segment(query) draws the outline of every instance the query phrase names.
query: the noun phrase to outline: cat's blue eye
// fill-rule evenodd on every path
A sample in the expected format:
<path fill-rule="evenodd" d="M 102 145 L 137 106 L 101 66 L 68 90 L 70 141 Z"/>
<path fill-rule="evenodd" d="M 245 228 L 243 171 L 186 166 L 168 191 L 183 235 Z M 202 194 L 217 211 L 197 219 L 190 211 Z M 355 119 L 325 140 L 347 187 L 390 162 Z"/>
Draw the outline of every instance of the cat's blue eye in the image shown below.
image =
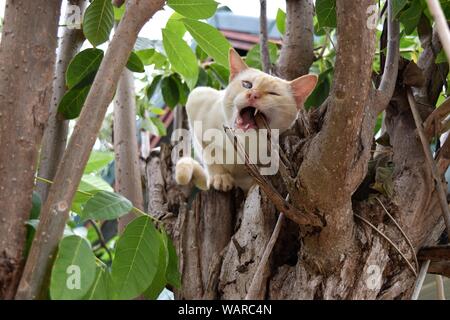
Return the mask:
<path fill-rule="evenodd" d="M 270 95 L 280 96 L 280 94 L 276 92 L 268 92 L 269 96 Z"/>
<path fill-rule="evenodd" d="M 242 85 L 244 88 L 251 89 L 252 87 L 252 83 L 248 81 L 242 81 Z"/>

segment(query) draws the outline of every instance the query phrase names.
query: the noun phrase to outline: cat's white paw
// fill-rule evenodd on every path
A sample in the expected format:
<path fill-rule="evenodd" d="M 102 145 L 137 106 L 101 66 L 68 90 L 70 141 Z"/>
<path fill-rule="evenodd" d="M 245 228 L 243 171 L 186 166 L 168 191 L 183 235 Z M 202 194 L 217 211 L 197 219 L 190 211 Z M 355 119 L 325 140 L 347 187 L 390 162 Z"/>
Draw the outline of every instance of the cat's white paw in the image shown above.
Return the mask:
<path fill-rule="evenodd" d="M 209 182 L 208 180 L 208 185 L 213 187 L 217 190 L 226 192 L 231 190 L 234 186 L 234 180 L 232 176 L 230 174 L 226 173 L 227 174 L 216 174 L 210 177 Z"/>

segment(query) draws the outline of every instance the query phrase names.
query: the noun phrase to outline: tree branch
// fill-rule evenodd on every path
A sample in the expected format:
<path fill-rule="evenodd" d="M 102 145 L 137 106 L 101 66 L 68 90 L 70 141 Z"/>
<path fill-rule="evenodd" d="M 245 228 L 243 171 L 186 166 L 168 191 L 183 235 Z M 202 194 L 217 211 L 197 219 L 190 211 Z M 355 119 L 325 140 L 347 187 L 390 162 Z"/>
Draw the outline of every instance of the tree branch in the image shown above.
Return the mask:
<path fill-rule="evenodd" d="M 48 198 L 42 209 L 41 218 L 18 291 L 16 295 L 16 299 L 35 299 L 44 288 L 44 280 L 48 272 L 59 241 L 62 235 L 69 212 L 72 200 L 100 128 L 108 106 L 113 98 L 119 78 L 125 66 L 138 34 L 145 22 L 152 17 L 154 13 L 162 8 L 165 1 L 161 0 L 129 0 L 125 14 L 110 44 L 97 74 L 67 148 L 57 172 L 54 183 L 50 190 Z"/>
<path fill-rule="evenodd" d="M 313 23 L 314 11 L 313 0 L 286 0 L 286 33 L 283 39 L 283 43 L 277 67 L 277 75 L 288 80 L 292 80 L 300 76 L 308 73 L 310 67 L 314 60 L 314 50 L 313 33 L 314 27 Z"/>
<path fill-rule="evenodd" d="M 377 99 L 376 103 L 378 111 L 380 112 L 386 108 L 393 95 L 395 88 L 398 74 L 399 58 L 399 45 L 400 41 L 399 37 L 400 25 L 398 20 L 394 18 L 393 9 L 393 0 L 388 0 L 388 13 L 387 17 L 388 21 L 387 25 L 388 27 L 387 56 L 381 81 L 377 93 Z"/>
<path fill-rule="evenodd" d="M 448 23 L 441 6 L 438 0 L 426 0 L 431 13 L 434 18 L 436 24 L 436 28 L 438 33 L 444 50 L 446 54 L 447 59 L 450 59 L 450 31 L 448 27 Z"/>
<path fill-rule="evenodd" d="M 58 107 L 60 102 L 66 91 L 66 80 L 65 76 L 67 68 L 71 60 L 79 51 L 85 39 L 82 29 L 74 29 L 66 27 L 60 40 L 57 55 L 57 61 L 53 86 L 53 95 L 51 101 L 48 121 L 45 129 L 41 148 L 38 175 L 49 180 L 53 180 L 66 146 L 68 129 L 68 121 L 62 118 L 58 113 Z M 41 198 L 42 202 L 46 200 L 50 186 L 45 182 L 37 181 L 36 189 Z M 79 6 L 82 13 L 87 3 L 85 0 L 72 0 L 70 4 Z M 74 13 L 67 10 L 66 15 L 66 19 Z"/>
<path fill-rule="evenodd" d="M 268 46 L 268 41 L 267 18 L 267 5 L 266 0 L 260 0 L 260 48 L 263 71 L 270 74 L 271 73 L 271 69 L 270 56 Z"/>

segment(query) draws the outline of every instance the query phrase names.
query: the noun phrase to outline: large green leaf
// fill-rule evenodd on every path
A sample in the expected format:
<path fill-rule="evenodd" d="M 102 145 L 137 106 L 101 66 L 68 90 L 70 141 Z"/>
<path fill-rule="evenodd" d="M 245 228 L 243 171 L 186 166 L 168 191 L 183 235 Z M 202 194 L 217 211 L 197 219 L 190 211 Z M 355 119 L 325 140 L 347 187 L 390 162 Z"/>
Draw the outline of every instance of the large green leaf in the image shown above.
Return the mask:
<path fill-rule="evenodd" d="M 181 275 L 178 268 L 178 258 L 175 247 L 174 246 L 171 239 L 166 235 L 168 234 L 164 234 L 167 248 L 168 252 L 168 263 L 166 273 L 166 279 L 169 284 L 177 288 L 181 288 Z"/>
<path fill-rule="evenodd" d="M 86 300 L 109 300 L 109 295 L 110 289 L 109 287 L 111 283 L 110 276 L 109 272 L 100 267 L 97 267 L 96 277 L 89 291 L 84 298 Z"/>
<path fill-rule="evenodd" d="M 114 154 L 111 152 L 92 151 L 90 155 L 88 162 L 85 168 L 84 173 L 86 174 L 98 171 L 103 168 L 111 162 L 114 158 Z"/>
<path fill-rule="evenodd" d="M 186 33 L 186 29 L 184 25 L 181 20 L 184 17 L 176 12 L 174 12 L 168 20 L 165 27 L 166 30 L 169 30 L 175 34 L 181 39 L 184 35 Z"/>
<path fill-rule="evenodd" d="M 151 220 L 148 216 L 143 216 L 137 218 L 127 225 L 127 226 L 117 243 L 114 260 L 112 266 L 112 275 L 114 298 L 119 299 L 132 299 L 143 293 L 151 284 L 157 272 L 159 261 L 160 246 L 162 245 L 160 237 Z"/>
<path fill-rule="evenodd" d="M 194 88 L 198 78 L 198 66 L 197 59 L 194 53 L 184 40 L 179 37 L 178 35 L 167 29 L 162 29 L 163 39 L 163 44 L 168 58 L 171 64 L 173 70 L 179 73 L 185 80 L 190 88 Z"/>
<path fill-rule="evenodd" d="M 146 93 L 148 99 L 151 99 L 153 96 L 161 81 L 162 77 L 162 75 L 158 75 L 154 77 L 151 83 L 147 88 Z"/>
<path fill-rule="evenodd" d="M 276 17 L 276 24 L 278 31 L 282 34 L 286 33 L 285 32 L 286 26 L 286 14 L 283 10 L 279 9 L 278 9 Z"/>
<path fill-rule="evenodd" d="M 177 84 L 175 80 L 174 80 L 172 76 L 168 76 L 168 77 L 163 78 L 161 82 L 161 89 L 164 100 L 167 105 L 171 108 L 173 108 L 178 104 L 180 97 Z"/>
<path fill-rule="evenodd" d="M 91 75 L 96 73 L 100 65 L 104 55 L 103 51 L 99 49 L 94 48 L 90 48 L 80 52 L 73 58 L 68 67 L 66 74 L 66 83 L 68 88 L 72 88 L 81 82 L 89 76 L 90 79 L 93 78 Z M 87 85 L 92 83 L 86 83 Z"/>
<path fill-rule="evenodd" d="M 245 60 L 247 65 L 250 67 L 255 68 L 260 70 L 262 69 L 261 58 L 261 52 L 260 45 L 258 44 L 254 46 L 248 51 L 248 52 Z M 276 63 L 278 56 L 278 48 L 275 43 L 269 42 L 268 43 L 269 54 L 270 62 L 272 63 Z"/>
<path fill-rule="evenodd" d="M 229 67 L 228 62 L 228 53 L 231 46 L 227 40 L 217 29 L 206 23 L 201 22 L 194 20 L 186 19 L 182 20 L 186 27 L 188 31 L 192 36 L 201 48 L 211 57 L 217 62 L 227 68 Z"/>
<path fill-rule="evenodd" d="M 186 17 L 193 19 L 205 19 L 211 17 L 216 11 L 218 4 L 216 1 L 212 0 L 168 0 L 167 3 L 169 7 L 170 7 L 178 13 Z"/>
<path fill-rule="evenodd" d="M 81 88 L 75 87 L 67 91 L 61 100 L 58 106 L 58 112 L 63 115 L 65 119 L 74 119 L 78 117 L 84 104 L 90 90 L 91 86 L 90 85 Z"/>
<path fill-rule="evenodd" d="M 316 11 L 318 22 L 319 28 L 326 28 L 324 27 L 335 28 L 336 26 L 336 0 L 317 0 L 315 4 L 316 4 Z"/>
<path fill-rule="evenodd" d="M 401 12 L 408 2 L 408 0 L 389 0 L 392 1 L 393 11 L 394 17 L 397 17 L 399 14 Z"/>
<path fill-rule="evenodd" d="M 81 180 L 77 190 L 82 191 L 82 192 L 77 192 L 76 193 L 72 202 L 71 210 L 81 216 L 83 209 L 83 207 L 88 200 L 91 199 L 94 194 L 102 190 L 106 191 L 113 192 L 112 187 L 104 180 L 101 177 L 89 174 L 84 174 Z M 87 195 L 83 191 L 91 194 L 93 195 Z"/>
<path fill-rule="evenodd" d="M 73 235 L 66 237 L 61 240 L 56 258 L 52 269 L 50 285 L 50 295 L 53 300 L 74 300 L 83 298 L 89 290 L 95 278 L 96 266 L 95 261 L 95 257 L 87 241 L 81 237 Z"/>
<path fill-rule="evenodd" d="M 114 11 L 113 6 L 110 0 L 93 0 L 92 2 L 86 10 L 84 17 L 83 24 L 83 30 L 84 34 L 91 44 L 95 47 L 107 41 L 114 24 Z"/>
<path fill-rule="evenodd" d="M 413 32 L 419 23 L 421 16 L 423 12 L 423 8 L 421 2 L 421 0 L 413 0 L 409 8 L 404 11 L 400 16 L 400 22 L 403 24 L 405 33 L 409 35 Z"/>
<path fill-rule="evenodd" d="M 215 63 L 213 63 L 209 65 L 209 67 L 212 71 L 212 73 L 216 79 L 220 82 L 221 86 L 224 88 L 228 85 L 230 74 L 229 70 L 222 66 L 222 65 Z"/>
<path fill-rule="evenodd" d="M 144 293 L 144 296 L 149 299 L 153 300 L 157 298 L 161 292 L 165 288 L 166 282 L 166 272 L 169 260 L 169 256 L 167 244 L 167 236 L 163 233 L 159 233 L 161 240 L 162 245 L 160 246 L 158 266 L 157 269 L 156 274 L 151 284 Z"/>
<path fill-rule="evenodd" d="M 143 63 L 139 56 L 134 52 L 131 52 L 128 62 L 127 62 L 126 66 L 130 71 L 134 72 L 141 73 L 145 72 L 144 64 Z"/>
<path fill-rule="evenodd" d="M 87 202 L 84 206 L 81 216 L 83 219 L 106 220 L 110 220 L 118 218 L 121 216 L 130 212 L 133 207 L 131 202 L 124 197 L 116 193 L 105 191 L 99 191 L 91 198 Z"/>

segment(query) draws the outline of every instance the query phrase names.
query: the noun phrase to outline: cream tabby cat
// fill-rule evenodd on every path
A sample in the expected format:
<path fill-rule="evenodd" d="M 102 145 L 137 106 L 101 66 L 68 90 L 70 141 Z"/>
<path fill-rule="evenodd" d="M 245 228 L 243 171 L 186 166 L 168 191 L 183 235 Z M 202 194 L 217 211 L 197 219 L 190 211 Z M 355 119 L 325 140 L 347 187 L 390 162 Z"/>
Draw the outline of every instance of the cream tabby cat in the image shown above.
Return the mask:
<path fill-rule="evenodd" d="M 210 129 L 217 129 L 223 131 L 223 125 L 244 130 L 257 129 L 255 118 L 255 112 L 261 112 L 271 129 L 279 129 L 281 133 L 290 127 L 296 119 L 298 111 L 302 108 L 305 101 L 317 84 L 317 75 L 306 75 L 291 81 L 287 81 L 248 67 L 235 50 L 230 49 L 229 55 L 230 67 L 230 82 L 227 88 L 221 91 L 206 87 L 199 87 L 190 92 L 186 107 L 191 133 L 194 129 L 194 122 L 201 121 L 203 131 Z M 176 163 L 175 177 L 178 184 L 185 185 L 192 182 L 201 189 L 207 189 L 211 186 L 220 191 L 230 191 L 235 185 L 247 192 L 253 183 L 252 179 L 246 172 L 243 164 L 207 164 L 203 167 L 196 161 L 189 157 L 183 157 Z M 196 129 L 193 133 L 196 154 L 206 156 L 203 151 L 210 142 L 203 141 L 202 133 Z M 222 143 L 215 141 L 218 148 L 222 148 Z"/>

